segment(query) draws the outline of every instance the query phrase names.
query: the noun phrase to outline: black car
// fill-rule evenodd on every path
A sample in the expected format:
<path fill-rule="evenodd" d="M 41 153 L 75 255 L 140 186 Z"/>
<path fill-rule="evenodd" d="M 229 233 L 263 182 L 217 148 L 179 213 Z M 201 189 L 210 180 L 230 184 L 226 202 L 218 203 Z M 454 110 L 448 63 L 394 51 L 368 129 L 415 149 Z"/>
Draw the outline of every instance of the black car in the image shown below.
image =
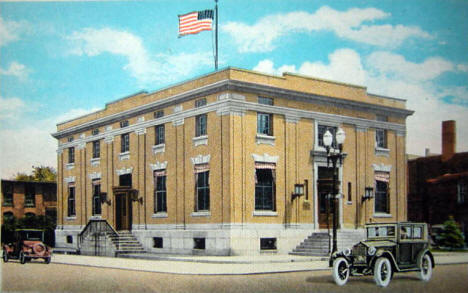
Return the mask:
<path fill-rule="evenodd" d="M 341 286 L 345 284 L 350 276 L 373 275 L 375 281 L 378 286 L 385 287 L 389 284 L 393 276 L 394 272 L 405 272 L 418 271 L 420 279 L 424 281 L 429 281 L 432 275 L 432 270 L 435 264 L 433 256 L 429 249 L 428 232 L 427 225 L 422 223 L 399 222 L 401 223 L 390 223 L 366 224 L 367 236 L 367 240 L 358 243 L 352 247 L 340 252 L 336 252 L 331 255 L 330 262 L 333 267 L 333 277 L 336 284 Z"/>

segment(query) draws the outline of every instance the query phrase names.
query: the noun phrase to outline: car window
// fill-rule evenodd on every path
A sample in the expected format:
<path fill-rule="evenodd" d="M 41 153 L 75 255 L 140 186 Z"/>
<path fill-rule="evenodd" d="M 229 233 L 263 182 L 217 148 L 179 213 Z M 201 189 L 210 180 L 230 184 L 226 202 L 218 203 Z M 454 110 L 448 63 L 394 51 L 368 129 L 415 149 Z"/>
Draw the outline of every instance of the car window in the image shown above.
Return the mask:
<path fill-rule="evenodd" d="M 367 232 L 368 230 L 368 238 L 383 237 L 390 237 L 395 236 L 395 227 L 393 226 L 380 226 L 376 227 L 368 227 Z"/>
<path fill-rule="evenodd" d="M 413 229 L 413 238 L 416 239 L 421 239 L 423 238 L 422 231 L 422 227 L 420 226 L 415 226 Z"/>
<path fill-rule="evenodd" d="M 401 226 L 400 231 L 400 238 L 403 239 L 412 239 L 412 230 L 410 226 Z"/>

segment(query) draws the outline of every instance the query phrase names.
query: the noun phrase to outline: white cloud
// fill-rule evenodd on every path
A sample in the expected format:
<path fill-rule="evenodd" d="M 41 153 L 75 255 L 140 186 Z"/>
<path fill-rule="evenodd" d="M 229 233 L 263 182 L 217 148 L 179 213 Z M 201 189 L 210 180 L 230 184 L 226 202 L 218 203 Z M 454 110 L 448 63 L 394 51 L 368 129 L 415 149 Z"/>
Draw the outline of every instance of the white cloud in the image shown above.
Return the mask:
<path fill-rule="evenodd" d="M 272 51 L 275 47 L 275 41 L 286 34 L 303 32 L 310 33 L 316 31 L 330 31 L 335 33 L 338 37 L 358 42 L 377 46 L 394 48 L 400 46 L 406 39 L 414 37 L 423 38 L 431 38 L 430 34 L 417 27 L 398 25 L 367 25 L 365 23 L 388 18 L 390 14 L 378 9 L 372 8 L 358 9 L 356 8 L 341 12 L 326 6 L 319 8 L 314 14 L 302 11 L 283 14 L 270 15 L 262 18 L 256 23 L 252 25 L 239 22 L 229 22 L 222 26 L 222 30 L 231 35 L 238 46 L 238 52 L 265 52 Z"/>
<path fill-rule="evenodd" d="M 439 57 L 429 58 L 420 63 L 416 63 L 406 60 L 403 56 L 386 52 L 376 52 L 369 55 L 363 64 L 360 56 L 355 51 L 348 49 L 341 49 L 329 54 L 329 65 L 318 62 L 304 62 L 297 71 L 295 66 L 289 65 L 283 65 L 276 68 L 273 62 L 267 59 L 261 61 L 252 69 L 272 74 L 281 74 L 286 67 L 288 72 L 296 72 L 310 76 L 363 85 L 367 86 L 368 92 L 407 100 L 407 108 L 416 111 L 407 121 L 407 153 L 418 154 L 422 155 L 426 147 L 430 148 L 432 152 L 441 152 L 441 122 L 445 120 L 454 120 L 458 123 L 457 132 L 458 151 L 468 151 L 468 128 L 463 126 L 468 124 L 468 88 L 462 86 L 456 87 L 437 84 L 434 79 L 447 72 L 460 72 L 460 68 L 449 61 Z M 443 101 L 442 98 L 451 96 L 451 104 Z"/>
<path fill-rule="evenodd" d="M 80 55 L 95 56 L 106 53 L 123 56 L 127 59 L 127 64 L 122 68 L 127 71 L 142 84 L 146 84 L 160 81 L 164 82 L 171 81 L 175 78 L 180 79 L 181 76 L 188 76 L 201 65 L 207 65 L 211 64 L 211 57 L 209 53 L 198 53 L 174 55 L 169 55 L 161 54 L 154 56 L 150 55 L 144 46 L 141 38 L 129 32 L 116 30 L 109 28 L 98 29 L 90 28 L 86 28 L 81 31 L 72 33 L 68 38 L 72 45 L 71 54 Z"/>
<path fill-rule="evenodd" d="M 399 79 L 415 81 L 423 81 L 432 80 L 446 72 L 451 72 L 455 70 L 455 64 L 440 57 L 432 57 L 427 59 L 421 63 L 416 63 L 407 61 L 404 56 L 388 52 L 374 52 L 367 57 L 366 61 L 371 69 L 379 75 L 382 75 L 390 77 L 394 79 Z"/>
<path fill-rule="evenodd" d="M 365 85 L 365 72 L 362 66 L 360 56 L 354 51 L 350 49 L 339 49 L 329 55 L 329 64 L 325 64 L 321 62 L 312 62 L 306 61 L 298 69 L 293 65 L 282 65 L 276 70 L 272 61 L 267 59 L 259 62 L 253 69 L 254 70 L 272 74 L 277 74 L 279 75 L 285 72 L 297 73 L 324 79 L 339 81 L 352 84 L 361 85 Z"/>
<path fill-rule="evenodd" d="M 30 69 L 29 69 L 24 65 L 14 61 L 12 62 L 11 62 L 8 68 L 4 69 L 0 68 L 0 74 L 3 75 L 14 76 L 21 80 L 25 80 L 28 76 L 31 71 Z"/>
<path fill-rule="evenodd" d="M 19 40 L 21 35 L 26 32 L 30 30 L 30 26 L 28 22 L 24 21 L 19 22 L 13 21 L 5 21 L 1 16 L 0 18 L 0 47 L 4 46 L 11 42 L 13 42 Z"/>
<path fill-rule="evenodd" d="M 74 109 L 60 115 L 40 120 L 33 120 L 23 113 L 32 109 L 28 109 L 18 112 L 18 108 L 24 108 L 24 102 L 19 99 L 15 99 L 16 103 L 16 108 L 11 101 L 8 105 L 16 115 L 21 122 L 7 128 L 3 127 L 0 128 L 0 174 L 1 178 L 9 178 L 13 176 L 18 172 L 23 172 L 30 173 L 32 166 L 43 165 L 56 167 L 57 162 L 56 159 L 57 140 L 51 136 L 51 133 L 56 132 L 56 123 L 89 113 L 98 109 L 85 110 L 87 109 Z M 4 105 L 2 101 L 0 105 Z M 12 99 L 6 99 L 7 101 Z"/>
<path fill-rule="evenodd" d="M 2 98 L 0 95 L 0 121 L 8 119 L 14 119 L 18 117 L 24 110 L 25 104 L 21 99 L 17 98 Z"/>
<path fill-rule="evenodd" d="M 468 64 L 458 64 L 457 66 L 457 70 L 464 72 L 468 72 Z"/>

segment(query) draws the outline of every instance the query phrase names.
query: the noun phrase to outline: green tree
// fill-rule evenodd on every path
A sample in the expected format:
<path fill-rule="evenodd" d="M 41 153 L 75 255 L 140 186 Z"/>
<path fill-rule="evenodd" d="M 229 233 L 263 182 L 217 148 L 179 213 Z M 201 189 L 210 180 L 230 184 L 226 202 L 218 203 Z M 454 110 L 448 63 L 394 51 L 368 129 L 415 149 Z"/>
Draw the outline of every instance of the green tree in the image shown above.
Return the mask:
<path fill-rule="evenodd" d="M 453 217 L 454 216 L 449 216 L 448 220 L 444 222 L 444 226 L 443 230 L 441 234 L 441 238 L 440 242 L 441 246 L 450 248 L 451 249 L 458 248 L 462 248 L 464 245 L 464 239 L 462 234 L 458 225 L 455 221 Z"/>
<path fill-rule="evenodd" d="M 32 175 L 29 175 L 25 173 L 17 173 L 15 177 L 15 180 L 24 181 L 30 181 L 45 182 L 49 181 L 52 182 L 56 181 L 56 172 L 54 168 L 47 166 L 33 166 Z"/>

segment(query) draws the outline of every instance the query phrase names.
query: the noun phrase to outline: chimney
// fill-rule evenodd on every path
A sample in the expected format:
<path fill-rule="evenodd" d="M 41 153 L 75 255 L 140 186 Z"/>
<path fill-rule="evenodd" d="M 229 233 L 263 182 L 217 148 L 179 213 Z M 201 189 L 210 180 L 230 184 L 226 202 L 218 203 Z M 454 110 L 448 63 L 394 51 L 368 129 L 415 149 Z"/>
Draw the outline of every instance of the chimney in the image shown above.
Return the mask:
<path fill-rule="evenodd" d="M 442 124 L 442 161 L 446 161 L 450 159 L 455 154 L 456 148 L 456 123 L 453 119 L 448 121 L 443 121 Z"/>

